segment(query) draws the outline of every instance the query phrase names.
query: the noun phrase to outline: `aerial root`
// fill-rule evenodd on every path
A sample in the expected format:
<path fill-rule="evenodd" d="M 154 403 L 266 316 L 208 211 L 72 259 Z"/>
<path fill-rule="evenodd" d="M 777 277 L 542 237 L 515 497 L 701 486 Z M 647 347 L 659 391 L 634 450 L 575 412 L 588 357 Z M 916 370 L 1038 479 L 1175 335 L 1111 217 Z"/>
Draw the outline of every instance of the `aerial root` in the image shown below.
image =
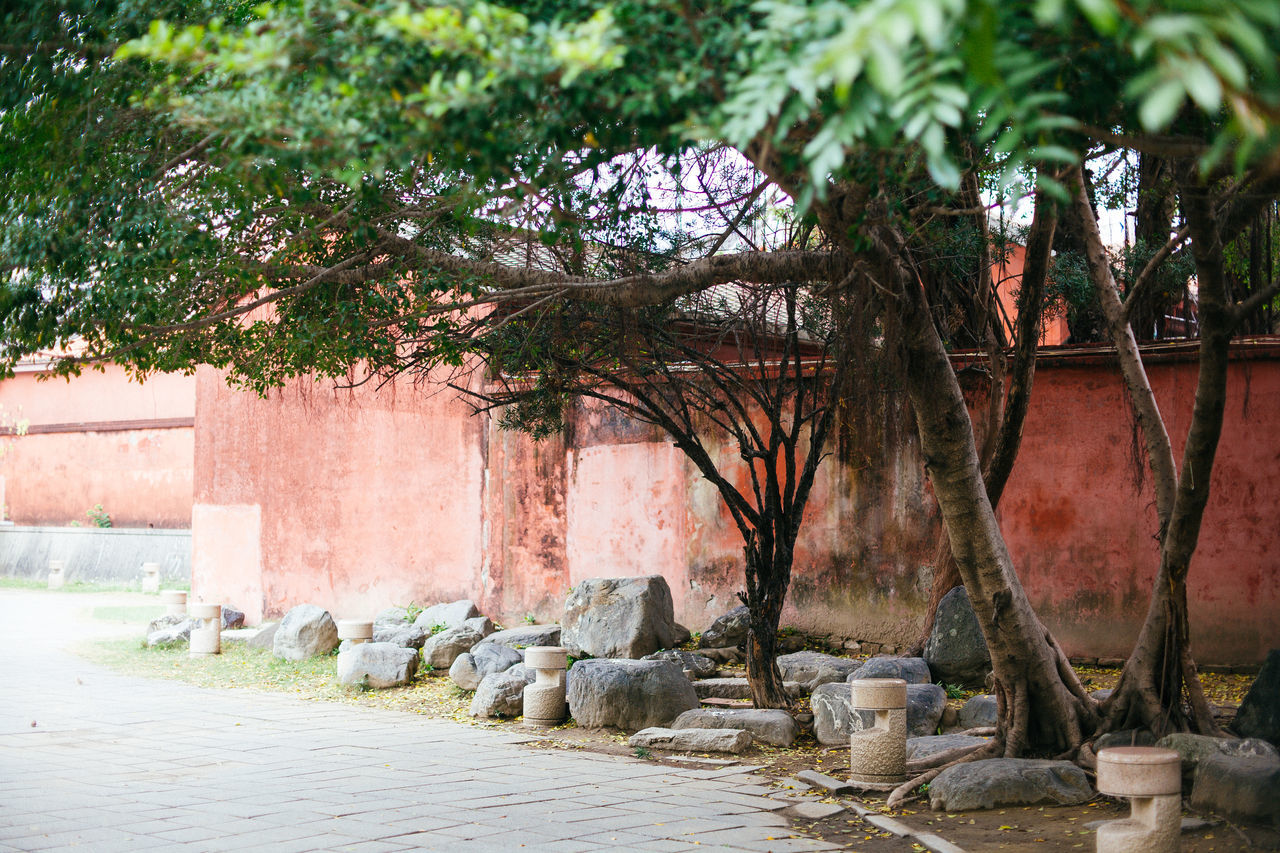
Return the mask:
<path fill-rule="evenodd" d="M 917 787 L 930 782 L 945 770 L 952 766 L 988 757 L 995 753 L 999 745 L 999 741 L 993 741 L 987 744 L 977 747 L 967 754 L 942 766 L 931 769 L 914 777 L 893 790 L 888 799 L 886 805 L 890 808 L 897 808 Z"/>

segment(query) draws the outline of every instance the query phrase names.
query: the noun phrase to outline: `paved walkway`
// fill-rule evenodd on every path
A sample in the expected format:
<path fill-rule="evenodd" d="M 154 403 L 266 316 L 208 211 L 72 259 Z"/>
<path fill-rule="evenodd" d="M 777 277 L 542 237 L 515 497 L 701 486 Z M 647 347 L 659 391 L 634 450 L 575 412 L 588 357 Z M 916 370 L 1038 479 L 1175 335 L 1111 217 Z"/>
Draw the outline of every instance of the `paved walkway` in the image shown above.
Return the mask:
<path fill-rule="evenodd" d="M 452 853 L 625 850 L 644 851 L 810 851 L 838 849 L 813 839 L 791 838 L 789 824 L 758 779 L 737 769 L 684 770 L 632 759 L 520 747 L 523 737 L 400 713 L 297 700 L 285 695 L 206 690 L 174 682 L 119 676 L 67 654 L 58 645 L 104 627 L 73 621 L 77 611 L 103 601 L 83 595 L 0 590 L 0 852 L 75 849 L 97 852 L 185 849 L 195 851 L 448 851 Z"/>

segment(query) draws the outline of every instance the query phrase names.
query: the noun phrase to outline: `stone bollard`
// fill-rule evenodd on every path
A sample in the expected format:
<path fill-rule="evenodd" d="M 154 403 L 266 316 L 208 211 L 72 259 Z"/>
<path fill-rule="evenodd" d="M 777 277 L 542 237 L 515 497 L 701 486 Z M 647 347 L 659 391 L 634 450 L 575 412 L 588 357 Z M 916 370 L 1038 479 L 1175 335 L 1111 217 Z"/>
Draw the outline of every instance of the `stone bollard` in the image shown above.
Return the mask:
<path fill-rule="evenodd" d="M 160 593 L 162 602 L 166 608 L 166 616 L 176 616 L 180 617 L 186 615 L 187 609 L 187 599 L 188 595 L 185 591 L 173 590 L 165 590 Z"/>
<path fill-rule="evenodd" d="M 49 560 L 48 589 L 53 590 L 59 589 L 63 587 L 65 582 L 64 570 L 65 566 L 64 561 L 58 560 Z"/>
<path fill-rule="evenodd" d="M 336 624 L 339 640 L 349 640 L 352 645 L 364 643 L 371 641 L 373 637 L 373 622 L 369 621 L 339 619 Z"/>
<path fill-rule="evenodd" d="M 907 682 L 901 679 L 855 679 L 850 682 L 852 706 L 855 710 L 875 711 L 875 727 L 852 733 L 851 737 L 850 780 L 855 783 L 892 784 L 906 781 L 906 745 L 907 729 L 906 712 Z"/>
<path fill-rule="evenodd" d="M 1177 751 L 1151 747 L 1120 747 L 1101 750 L 1097 755 L 1097 787 L 1100 793 L 1131 799 L 1130 818 L 1105 822 L 1098 827 L 1096 837 L 1097 853 L 1168 853 L 1179 850 L 1181 827 L 1181 760 Z"/>
<path fill-rule="evenodd" d="M 548 727 L 556 726 L 564 722 L 568 715 L 566 695 L 567 650 L 562 647 L 530 647 L 525 649 L 525 667 L 536 671 L 536 681 L 526 686 L 523 693 L 523 710 L 524 722 L 529 725 Z"/>
<path fill-rule="evenodd" d="M 160 586 L 160 564 L 155 562 L 147 562 L 142 565 L 142 592 L 154 594 L 159 592 Z"/>
<path fill-rule="evenodd" d="M 220 642 L 222 621 L 220 604 L 193 603 L 188 606 L 189 615 L 193 622 L 190 634 L 189 657 L 200 657 L 220 654 Z"/>

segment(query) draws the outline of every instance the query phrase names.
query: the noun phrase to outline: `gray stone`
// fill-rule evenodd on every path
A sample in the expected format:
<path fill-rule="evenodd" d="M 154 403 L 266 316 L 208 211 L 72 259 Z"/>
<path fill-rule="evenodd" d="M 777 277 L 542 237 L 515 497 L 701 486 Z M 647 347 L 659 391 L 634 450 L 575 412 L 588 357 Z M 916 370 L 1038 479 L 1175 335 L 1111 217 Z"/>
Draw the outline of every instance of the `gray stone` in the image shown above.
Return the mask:
<path fill-rule="evenodd" d="M 1083 770 L 1071 762 L 1047 760 L 994 758 L 955 765 L 946 769 L 934 779 L 929 788 L 930 804 L 933 809 L 951 812 L 994 808 L 998 806 L 1047 804 L 1076 805 L 1092 799 L 1094 792 Z"/>
<path fill-rule="evenodd" d="M 339 654 L 337 662 L 337 676 L 340 683 L 347 685 L 360 685 L 380 689 L 405 685 L 413 679 L 418 669 L 419 656 L 416 650 L 388 643 L 368 642 L 353 645 Z"/>
<path fill-rule="evenodd" d="M 854 793 L 857 789 L 850 784 L 814 770 L 805 770 L 796 774 L 796 779 L 805 784 L 822 789 L 833 795 L 842 795 Z"/>
<path fill-rule="evenodd" d="M 248 645 L 249 641 L 255 639 L 261 630 L 257 628 L 250 627 L 224 630 L 220 633 L 222 645 L 233 643 Z"/>
<path fill-rule="evenodd" d="M 799 735 L 799 728 L 793 717 L 785 711 L 773 709 L 720 709 L 696 708 L 680 714 L 670 726 L 674 729 L 711 729 L 715 728 L 747 730 L 755 740 L 775 746 L 790 747 Z"/>
<path fill-rule="evenodd" d="M 1232 729 L 1243 737 L 1260 738 L 1280 747 L 1280 649 L 1273 649 L 1268 654 L 1262 667 L 1238 709 Z"/>
<path fill-rule="evenodd" d="M 270 622 L 261 624 L 258 628 L 257 633 L 246 641 L 247 647 L 268 651 L 272 651 L 274 647 L 274 641 L 275 635 L 279 628 L 280 622 Z"/>
<path fill-rule="evenodd" d="M 379 629 L 391 629 L 400 628 L 412 624 L 407 608 L 401 607 L 391 607 L 381 611 L 375 616 L 374 623 L 375 634 Z"/>
<path fill-rule="evenodd" d="M 411 623 L 403 622 L 397 625 L 391 623 L 375 624 L 374 629 L 373 642 L 390 643 L 401 647 L 418 650 L 422 648 L 427 636 L 423 630 Z"/>
<path fill-rule="evenodd" d="M 595 578 L 582 581 L 571 591 L 566 601 L 560 641 L 573 657 L 618 658 L 639 659 L 658 650 L 675 647 L 678 634 L 675 624 L 671 593 L 665 578 L 659 575 L 628 578 Z"/>
<path fill-rule="evenodd" d="M 814 715 L 814 732 L 817 739 L 825 745 L 848 744 L 851 733 L 864 730 L 874 725 L 874 711 L 854 711 L 851 705 L 850 689 L 847 683 L 829 683 L 820 686 L 813 691 L 811 702 Z M 946 703 L 945 691 L 936 684 L 907 684 L 907 715 L 908 737 L 916 737 L 935 734 Z"/>
<path fill-rule="evenodd" d="M 1193 773 L 1200 761 L 1212 755 L 1221 754 L 1244 757 L 1268 757 L 1280 760 L 1280 752 L 1268 742 L 1257 738 L 1251 738 L 1239 740 L 1188 733 L 1173 733 L 1162 738 L 1156 743 L 1157 747 L 1171 749 L 1179 753 L 1182 761 L 1182 768 L 1184 775 Z"/>
<path fill-rule="evenodd" d="M 673 728 L 651 727 L 640 731 L 630 737 L 627 743 L 633 747 L 655 748 L 672 751 L 742 753 L 752 745 L 752 736 L 749 732 L 739 729 L 711 728 Z"/>
<path fill-rule="evenodd" d="M 783 812 L 786 816 L 801 820 L 820 820 L 836 816 L 847 811 L 846 807 L 833 803 L 827 803 L 807 801 L 803 801 L 788 807 Z"/>
<path fill-rule="evenodd" d="M 152 634 L 179 626 L 189 621 L 189 618 L 185 615 L 164 615 L 150 622 L 146 632 L 149 637 Z"/>
<path fill-rule="evenodd" d="M 746 642 L 749 626 L 749 612 L 747 606 L 743 605 L 733 609 L 713 622 L 700 636 L 699 647 L 708 648 L 736 647 Z"/>
<path fill-rule="evenodd" d="M 946 683 L 980 686 L 984 684 L 987 672 L 991 670 L 989 650 L 965 588 L 959 587 L 947 593 L 939 603 L 933 629 L 926 643 L 924 655 L 934 679 Z"/>
<path fill-rule="evenodd" d="M 571 714 L 579 726 L 590 728 L 610 726 L 632 731 L 655 726 L 666 726 L 682 712 L 698 707 L 698 698 L 691 683 L 676 664 L 666 661 L 597 659 L 577 661 L 570 671 L 567 694 Z"/>
<path fill-rule="evenodd" d="M 998 703 L 996 697 L 988 694 L 975 696 L 967 700 L 959 712 L 959 725 L 965 729 L 996 726 L 998 721 Z"/>
<path fill-rule="evenodd" d="M 851 659 L 838 657 L 814 651 L 800 651 L 777 657 L 777 664 L 784 680 L 803 683 L 809 692 L 821 684 L 844 681 L 854 672 L 862 666 L 861 662 Z"/>
<path fill-rule="evenodd" d="M 535 680 L 536 674 L 533 670 L 528 670 L 522 663 L 505 670 L 489 674 L 483 678 L 477 688 L 470 707 L 470 713 L 472 717 L 490 718 L 499 717 L 512 718 L 520 716 L 523 711 L 523 689 Z"/>
<path fill-rule="evenodd" d="M 424 642 L 421 652 L 424 663 L 437 671 L 448 671 L 459 655 L 469 651 L 485 638 L 474 628 L 464 623 L 428 637 Z"/>
<path fill-rule="evenodd" d="M 744 677 L 723 677 L 697 680 L 693 685 L 699 699 L 715 698 L 722 699 L 750 699 L 752 695 L 748 679 Z M 803 684 L 796 682 L 783 682 L 783 686 L 788 695 L 792 697 L 801 697 L 808 692 Z"/>
<path fill-rule="evenodd" d="M 962 748 L 977 747 L 990 742 L 987 738 L 966 735 L 952 734 L 950 735 L 935 735 L 912 737 L 907 740 L 906 755 L 908 761 L 918 761 L 949 750 Z"/>
<path fill-rule="evenodd" d="M 1208 811 L 1234 819 L 1257 823 L 1280 824 L 1280 759 L 1272 757 L 1239 757 L 1219 753 L 1205 757 L 1199 762 L 1191 797 L 1191 806 L 1198 810 Z"/>
<path fill-rule="evenodd" d="M 223 605 L 221 609 L 222 625 L 222 630 L 232 630 L 242 628 L 244 624 L 245 614 L 231 606 Z"/>
<path fill-rule="evenodd" d="M 1093 690 L 1090 695 L 1095 701 L 1102 702 L 1108 699 L 1113 694 L 1114 690 L 1109 688 Z"/>
<path fill-rule="evenodd" d="M 672 646 L 674 647 L 682 645 L 688 642 L 692 639 L 692 633 L 688 628 L 679 623 L 674 623 L 674 635 L 672 639 Z"/>
<path fill-rule="evenodd" d="M 561 630 L 560 625 L 527 625 L 495 632 L 485 637 L 486 642 L 509 647 L 515 649 L 520 649 L 532 646 L 560 646 Z"/>
<path fill-rule="evenodd" d="M 744 663 L 745 657 L 742 649 L 732 646 L 719 648 L 705 647 L 700 647 L 698 653 L 721 665 L 728 665 Z"/>
<path fill-rule="evenodd" d="M 910 684 L 930 684 L 932 679 L 928 663 L 921 657 L 875 656 L 866 661 L 844 680 L 879 678 L 897 678 L 905 680 Z"/>
<path fill-rule="evenodd" d="M 290 609 L 281 621 L 273 639 L 273 653 L 278 657 L 289 660 L 304 660 L 315 656 L 328 654 L 340 644 L 336 626 L 328 611 L 315 605 L 303 604 Z"/>
<path fill-rule="evenodd" d="M 936 734 L 943 713 L 946 707 L 946 691 L 937 684 L 907 684 L 907 721 L 909 738 Z M 871 725 L 871 712 L 864 712 L 868 717 L 868 725 Z"/>
<path fill-rule="evenodd" d="M 681 650 L 663 650 L 645 656 L 641 659 L 648 660 L 666 660 L 675 663 L 684 670 L 691 670 L 696 678 L 702 679 L 714 676 L 717 668 L 716 662 L 705 656 Z"/>
<path fill-rule="evenodd" d="M 429 635 L 460 626 L 468 620 L 482 615 L 474 603 L 469 600 L 460 600 L 454 602 L 437 604 L 422 610 L 414 620 L 413 624 Z"/>
<path fill-rule="evenodd" d="M 161 617 L 180 620 L 149 632 L 147 636 L 146 645 L 153 648 L 168 648 L 184 644 L 189 642 L 191 630 L 194 624 L 192 620 L 186 617 Z"/>
<path fill-rule="evenodd" d="M 1136 746 L 1153 746 L 1156 740 L 1152 732 L 1146 729 L 1130 729 L 1105 733 L 1096 739 L 1094 746 L 1095 752 L 1108 748 Z"/>
<path fill-rule="evenodd" d="M 520 652 L 510 648 L 485 641 L 478 643 L 468 652 L 459 655 L 454 661 L 449 670 L 449 677 L 463 690 L 476 690 L 484 678 L 491 674 L 504 671 L 521 663 L 522 657 Z"/>
<path fill-rule="evenodd" d="M 493 622 L 486 616 L 481 615 L 464 621 L 463 626 L 468 627 L 480 634 L 482 638 L 487 637 L 496 632 L 496 628 Z"/>

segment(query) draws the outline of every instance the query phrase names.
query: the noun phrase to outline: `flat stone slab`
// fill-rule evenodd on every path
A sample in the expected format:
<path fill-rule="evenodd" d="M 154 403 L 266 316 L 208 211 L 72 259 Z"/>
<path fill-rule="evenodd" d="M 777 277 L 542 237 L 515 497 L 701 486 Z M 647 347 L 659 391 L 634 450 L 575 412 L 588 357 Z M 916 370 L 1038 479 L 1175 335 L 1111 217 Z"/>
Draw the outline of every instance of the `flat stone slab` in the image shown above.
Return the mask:
<path fill-rule="evenodd" d="M 799 734 L 799 727 L 788 712 L 775 709 L 721 709 L 699 708 L 683 712 L 672 724 L 672 729 L 742 729 L 750 732 L 755 740 L 781 747 L 791 746 Z"/>
<path fill-rule="evenodd" d="M 807 785 L 825 790 L 832 794 L 841 795 L 854 793 L 857 789 L 847 781 L 843 781 L 814 770 L 806 770 L 797 773 L 795 779 Z"/>
<path fill-rule="evenodd" d="M 793 818 L 805 820 L 819 820 L 831 817 L 846 812 L 846 808 L 837 804 L 806 801 L 790 806 L 783 810 L 782 814 Z"/>
<path fill-rule="evenodd" d="M 221 631 L 221 642 L 225 644 L 230 643 L 246 643 L 256 637 L 259 633 L 260 629 L 256 627 L 247 628 L 227 629 Z"/>
<path fill-rule="evenodd" d="M 980 746 L 988 742 L 988 738 L 956 734 L 950 735 L 937 735 L 907 738 L 906 757 L 908 761 L 921 760 L 948 750 L 966 747 L 975 747 Z"/>
<path fill-rule="evenodd" d="M 1218 752 L 1199 761 L 1191 796 L 1191 807 L 1197 810 L 1206 811 L 1251 823 L 1280 823 L 1280 759 L 1268 756 L 1233 756 Z"/>
<path fill-rule="evenodd" d="M 1083 770 L 1071 762 L 1046 760 L 995 758 L 955 765 L 946 769 L 934 779 L 929 788 L 931 809 L 951 812 L 994 808 L 998 806 L 1051 804 L 1073 805 L 1088 802 L 1095 794 Z"/>
<path fill-rule="evenodd" d="M 751 734 L 741 729 L 701 728 L 686 728 L 682 729 L 655 727 L 649 727 L 629 737 L 628 744 L 633 747 L 655 748 L 673 751 L 741 753 L 750 747 L 753 741 Z"/>
<path fill-rule="evenodd" d="M 716 678 L 702 679 L 692 683 L 699 699 L 713 698 L 743 700 L 751 698 L 750 685 L 745 677 L 739 678 Z M 784 682 L 784 688 L 790 696 L 798 697 L 806 694 L 805 685 L 797 682 Z"/>
<path fill-rule="evenodd" d="M 484 641 L 517 649 L 521 649 L 532 646 L 560 646 L 561 627 L 557 625 L 527 625 L 495 632 L 486 637 Z"/>

